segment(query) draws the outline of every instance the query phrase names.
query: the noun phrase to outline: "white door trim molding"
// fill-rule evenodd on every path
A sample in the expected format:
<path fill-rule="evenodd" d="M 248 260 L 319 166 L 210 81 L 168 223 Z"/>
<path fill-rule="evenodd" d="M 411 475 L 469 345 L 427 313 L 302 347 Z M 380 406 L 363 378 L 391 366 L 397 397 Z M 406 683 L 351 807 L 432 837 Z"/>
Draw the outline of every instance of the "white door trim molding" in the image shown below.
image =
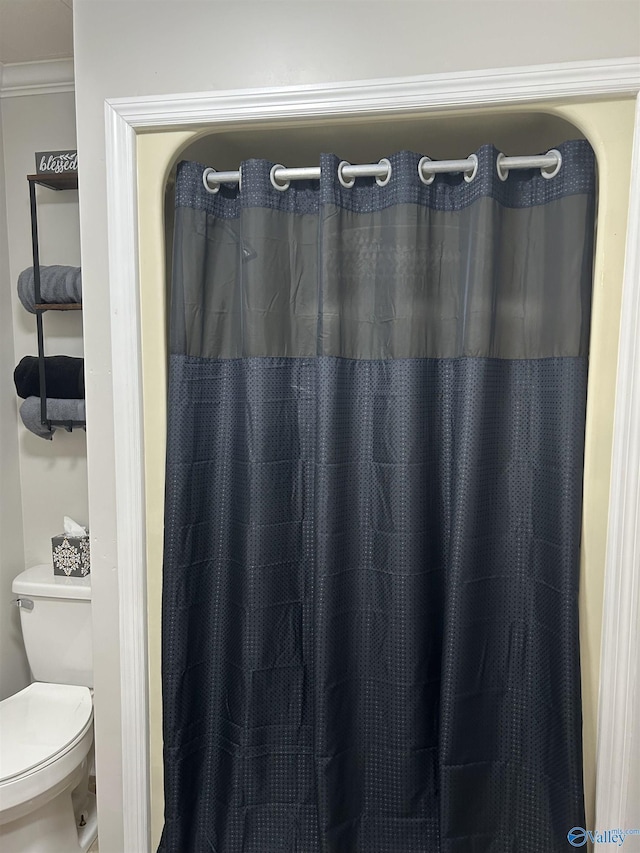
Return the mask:
<path fill-rule="evenodd" d="M 107 202 L 112 359 L 112 378 L 114 390 L 114 443 L 116 455 L 116 501 L 117 555 L 119 571 L 119 616 L 122 754 L 122 778 L 124 850 L 146 852 L 150 845 L 150 813 L 146 590 L 146 526 L 145 521 L 140 322 L 139 316 L 138 232 L 136 149 L 136 131 L 109 106 L 105 104 Z"/>
<path fill-rule="evenodd" d="M 113 384 L 118 403 L 114 425 L 119 579 L 122 756 L 125 850 L 143 852 L 150 847 L 148 704 L 146 623 L 146 582 L 143 433 L 139 303 L 136 133 L 156 129 L 274 122 L 291 124 L 303 120 L 392 115 L 549 101 L 636 95 L 640 90 L 640 57 L 618 60 L 586 62 L 333 84 L 117 99 L 105 101 L 109 260 Z M 616 692 L 607 693 L 600 733 L 602 765 L 599 782 L 598 815 L 620 814 L 619 765 L 604 760 L 610 744 L 626 741 L 631 686 L 621 684 L 626 676 L 617 651 L 630 649 L 634 629 L 629 594 L 634 588 L 634 555 L 638 555 L 638 461 L 640 457 L 640 430 L 630 428 L 631 421 L 640 422 L 640 353 L 636 330 L 640 329 L 640 300 L 638 293 L 640 206 L 639 130 L 636 126 L 634 179 L 628 232 L 624 303 L 626 312 L 621 332 L 613 480 L 618 486 L 611 496 L 610 546 L 607 562 L 607 615 L 602 658 L 608 672 L 616 673 Z"/>
<path fill-rule="evenodd" d="M 281 121 L 285 119 L 343 117 L 452 109 L 529 103 L 558 99 L 627 95 L 638 91 L 640 72 L 640 57 L 605 60 L 446 74 L 264 89 L 249 89 L 215 92 L 113 99 L 108 102 L 129 125 L 139 130 L 234 122 L 245 125 L 249 122 Z"/>
<path fill-rule="evenodd" d="M 630 829 L 640 827 L 640 804 L 628 802 L 626 795 L 631 774 L 640 772 L 633 764 L 633 754 L 639 754 L 634 740 L 640 738 L 640 684 L 634 676 L 640 645 L 640 94 L 636 101 L 635 123 L 626 247 L 616 388 L 616 396 L 605 579 L 598 735 L 596 811 L 599 829 L 614 828 Z M 605 845 L 604 850 L 619 849 L 613 845 Z"/>

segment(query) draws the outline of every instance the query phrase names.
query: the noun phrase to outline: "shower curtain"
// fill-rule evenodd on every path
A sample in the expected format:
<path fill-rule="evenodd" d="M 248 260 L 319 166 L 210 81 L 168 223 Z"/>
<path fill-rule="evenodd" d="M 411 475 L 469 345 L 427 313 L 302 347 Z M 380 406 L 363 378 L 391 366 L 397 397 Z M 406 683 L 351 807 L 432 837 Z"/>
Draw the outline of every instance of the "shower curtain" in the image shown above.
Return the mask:
<path fill-rule="evenodd" d="M 545 853 L 568 850 L 567 831 L 583 824 L 578 598 L 583 453 L 594 223 L 595 162 L 586 140 L 561 144 L 562 168 L 551 180 L 533 168 L 498 179 L 494 146 L 479 148 L 477 176 L 439 175 L 428 185 L 418 177 L 418 153 L 393 154 L 389 182 L 359 177 L 351 188 L 338 181 L 338 157 L 322 154 L 320 181 L 295 181 L 282 191 L 270 182 L 271 163 L 254 159 L 241 164 L 241 188 L 224 184 L 216 195 L 204 189 L 202 165 L 185 161 L 178 166 L 171 308 L 163 602 L 163 664 L 165 823 L 160 849 L 164 853 Z"/>

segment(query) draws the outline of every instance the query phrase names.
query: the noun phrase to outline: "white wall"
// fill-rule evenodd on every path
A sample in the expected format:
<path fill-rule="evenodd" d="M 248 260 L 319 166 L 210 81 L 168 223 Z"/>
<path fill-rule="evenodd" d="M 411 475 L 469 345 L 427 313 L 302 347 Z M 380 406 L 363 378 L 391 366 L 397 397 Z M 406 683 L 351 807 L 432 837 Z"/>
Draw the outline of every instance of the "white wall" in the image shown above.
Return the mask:
<path fill-rule="evenodd" d="M 13 383 L 13 369 L 24 355 L 37 355 L 35 315 L 26 312 L 19 301 L 16 286 L 19 272 L 32 264 L 29 194 L 26 174 L 35 172 L 35 151 L 75 148 L 75 103 L 73 93 L 62 93 L 2 98 L 2 164 L 5 182 L 0 227 L 0 283 L 1 396 L 2 511 L 0 545 L 1 623 L 0 662 L 11 656 L 6 684 L 0 683 L 5 696 L 29 682 L 20 634 L 17 609 L 7 619 L 5 607 L 11 598 L 10 581 L 26 567 L 51 560 L 51 537 L 62 531 L 63 515 L 70 515 L 83 524 L 88 524 L 86 437 L 82 430 L 70 434 L 59 430 L 52 441 L 46 441 L 25 430 L 17 414 L 19 403 Z M 41 263 L 80 264 L 78 192 L 56 192 L 38 188 L 38 210 Z M 82 356 L 82 312 L 48 312 L 45 318 L 45 353 Z"/>
<path fill-rule="evenodd" d="M 12 595 L 11 584 L 13 577 L 24 567 L 24 548 L 22 524 L 20 472 L 18 461 L 18 442 L 16 397 L 12 379 L 14 364 L 14 350 L 8 249 L 2 123 L 2 103 L 0 100 L 0 472 L 0 701 L 30 683 L 29 672 L 20 631 L 18 609 L 11 606 Z"/>
<path fill-rule="evenodd" d="M 180 2 L 77 0 L 74 4 L 74 39 L 78 144 L 81 167 L 80 191 L 83 270 L 91 285 L 84 294 L 88 385 L 89 502 L 92 522 L 92 576 L 94 605 L 96 738 L 102 852 L 122 853 L 120 721 L 117 713 L 120 697 L 115 500 L 113 432 L 114 398 L 111 382 L 108 271 L 104 155 L 104 99 L 118 97 L 351 80 L 634 55 L 640 53 L 640 7 L 634 2 L 569 0 L 565 2 L 482 2 L 307 2 Z"/>
<path fill-rule="evenodd" d="M 7 98 L 3 100 L 3 129 L 9 256 L 10 288 L 12 303 L 14 350 L 14 366 L 25 355 L 37 355 L 35 315 L 26 312 L 18 299 L 16 285 L 20 271 L 32 265 L 29 195 L 26 174 L 35 172 L 35 151 L 75 148 L 75 102 L 72 92 Z M 83 524 L 88 524 L 86 457 L 86 437 L 84 431 L 57 431 L 52 441 L 43 440 L 25 429 L 20 421 L 18 429 L 24 539 L 24 561 L 26 566 L 51 561 L 51 536 L 61 533 L 64 515 L 69 515 Z M 59 192 L 37 188 L 40 259 L 41 264 L 80 264 L 78 196 L 76 191 Z M 82 312 L 48 312 L 44 317 L 46 355 L 83 356 Z"/>

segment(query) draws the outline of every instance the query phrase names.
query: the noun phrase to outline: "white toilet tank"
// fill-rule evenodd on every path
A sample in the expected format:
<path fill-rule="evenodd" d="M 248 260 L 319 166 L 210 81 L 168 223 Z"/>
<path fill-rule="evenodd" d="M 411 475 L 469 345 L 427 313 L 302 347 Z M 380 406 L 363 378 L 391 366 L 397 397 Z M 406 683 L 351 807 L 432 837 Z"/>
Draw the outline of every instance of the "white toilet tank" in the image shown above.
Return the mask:
<path fill-rule="evenodd" d="M 51 564 L 32 567 L 21 573 L 13 580 L 12 589 L 17 598 L 25 647 L 34 681 L 93 687 L 92 650 L 91 595 L 90 575 L 83 578 L 54 576 Z"/>

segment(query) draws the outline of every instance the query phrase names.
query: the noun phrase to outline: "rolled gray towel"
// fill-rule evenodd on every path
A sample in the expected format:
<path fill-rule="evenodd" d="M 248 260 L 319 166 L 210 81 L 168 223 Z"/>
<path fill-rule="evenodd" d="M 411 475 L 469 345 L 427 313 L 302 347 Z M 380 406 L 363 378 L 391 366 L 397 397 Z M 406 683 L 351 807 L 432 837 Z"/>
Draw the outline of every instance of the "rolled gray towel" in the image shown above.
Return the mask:
<path fill-rule="evenodd" d="M 47 398 L 47 416 L 49 420 L 85 421 L 85 399 L 69 399 Z M 41 423 L 41 416 L 40 397 L 32 396 L 24 400 L 20 408 L 20 414 L 25 427 L 38 436 L 45 439 L 52 440 L 54 430 L 62 427 L 53 426 L 49 428 Z"/>
<path fill-rule="evenodd" d="M 81 268 L 61 265 L 41 266 L 40 265 L 40 294 L 42 303 L 82 303 L 82 294 Z M 34 267 L 29 267 L 19 274 L 18 281 L 18 295 L 25 309 L 31 313 L 35 313 L 35 298 Z"/>

